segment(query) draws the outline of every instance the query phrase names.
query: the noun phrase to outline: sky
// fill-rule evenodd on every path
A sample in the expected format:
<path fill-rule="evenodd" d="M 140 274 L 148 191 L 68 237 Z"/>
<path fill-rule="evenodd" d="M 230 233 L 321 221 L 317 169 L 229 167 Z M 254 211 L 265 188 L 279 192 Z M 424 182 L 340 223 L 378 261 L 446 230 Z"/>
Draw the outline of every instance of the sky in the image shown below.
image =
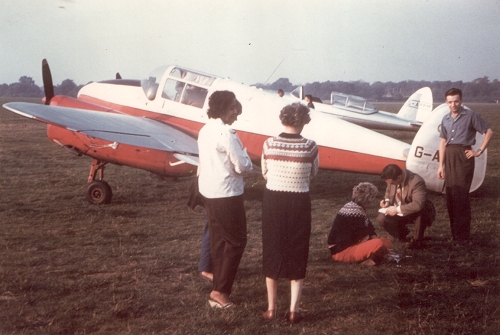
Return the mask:
<path fill-rule="evenodd" d="M 189 0 L 0 0 L 0 83 L 16 83 L 21 76 L 32 77 L 37 85 L 42 85 L 41 62 L 45 58 L 49 61 L 55 85 L 69 78 L 78 84 L 114 78 L 117 71 L 126 79 L 144 79 L 156 68 L 166 65 L 176 65 L 232 79 L 245 84 L 272 83 L 280 78 L 288 78 L 294 85 L 328 81 L 398 82 L 406 80 L 447 81 L 469 81 L 486 76 L 491 80 L 500 78 L 500 0 L 287 0 Z"/>

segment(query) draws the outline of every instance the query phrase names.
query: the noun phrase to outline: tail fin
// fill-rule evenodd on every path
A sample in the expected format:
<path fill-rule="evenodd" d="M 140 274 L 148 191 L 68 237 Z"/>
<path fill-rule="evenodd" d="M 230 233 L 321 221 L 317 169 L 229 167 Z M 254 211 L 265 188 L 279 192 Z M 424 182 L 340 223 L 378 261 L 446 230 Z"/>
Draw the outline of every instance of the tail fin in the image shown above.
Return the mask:
<path fill-rule="evenodd" d="M 439 147 L 441 139 L 440 136 L 440 126 L 443 116 L 450 112 L 447 104 L 442 104 L 435 109 L 421 127 L 417 133 L 412 143 L 406 162 L 406 167 L 413 172 L 417 173 L 425 180 L 427 188 L 432 191 L 444 193 L 444 180 L 437 179 L 437 171 L 439 167 Z M 487 153 L 486 151 L 480 156 L 475 159 L 475 168 L 473 180 L 471 188 L 471 192 L 480 187 L 484 180 L 486 169 Z M 476 145 L 473 147 L 476 151 L 482 142 L 483 135 L 478 133 L 476 136 Z"/>
<path fill-rule="evenodd" d="M 433 104 L 433 97 L 431 89 L 428 87 L 423 87 L 412 94 L 409 98 L 405 103 L 398 113 L 398 117 L 399 116 L 403 118 L 420 122 L 424 122 L 428 118 L 432 112 Z"/>

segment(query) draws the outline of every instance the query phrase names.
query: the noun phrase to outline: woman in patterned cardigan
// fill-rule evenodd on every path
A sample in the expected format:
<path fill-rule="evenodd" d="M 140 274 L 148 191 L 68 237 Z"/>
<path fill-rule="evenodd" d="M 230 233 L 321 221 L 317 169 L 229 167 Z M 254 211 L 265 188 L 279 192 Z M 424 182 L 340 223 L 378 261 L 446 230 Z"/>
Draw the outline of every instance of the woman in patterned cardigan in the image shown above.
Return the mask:
<path fill-rule="evenodd" d="M 300 135 L 304 125 L 310 122 L 309 108 L 299 103 L 294 103 L 284 107 L 279 115 L 285 130 L 278 136 L 267 139 L 263 146 L 262 163 L 262 173 L 266 181 L 266 188 L 264 192 L 262 218 L 263 258 L 263 272 L 265 276 L 268 295 L 268 309 L 262 316 L 267 319 L 276 318 L 277 279 L 286 278 L 291 281 L 291 290 L 290 313 L 286 314 L 289 322 L 296 323 L 303 319 L 303 315 L 299 311 L 299 307 L 303 281 L 305 277 L 308 257 L 311 226 L 311 204 L 309 192 L 310 179 L 317 174 L 318 166 L 318 149 L 315 142 L 305 138 Z"/>
<path fill-rule="evenodd" d="M 389 253 L 389 249 L 391 246 L 390 240 L 383 238 L 377 238 L 374 229 L 373 225 L 366 215 L 365 208 L 372 203 L 378 192 L 377 188 L 372 183 L 363 182 L 353 188 L 352 200 L 343 206 L 335 218 L 328 237 L 328 242 L 332 257 L 336 261 L 353 263 L 358 262 L 368 265 L 374 265 L 381 261 L 384 256 Z"/>

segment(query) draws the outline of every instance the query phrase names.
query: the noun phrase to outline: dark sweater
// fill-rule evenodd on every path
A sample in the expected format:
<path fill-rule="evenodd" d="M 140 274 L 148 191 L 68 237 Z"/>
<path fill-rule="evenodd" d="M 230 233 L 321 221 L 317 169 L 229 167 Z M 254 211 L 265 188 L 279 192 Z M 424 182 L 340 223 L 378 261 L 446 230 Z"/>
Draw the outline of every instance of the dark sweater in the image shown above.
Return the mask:
<path fill-rule="evenodd" d="M 360 242 L 364 237 L 376 235 L 373 225 L 366 215 L 365 210 L 359 205 L 351 201 L 345 205 L 338 213 L 333 222 L 328 238 L 328 245 L 331 245 L 330 250 L 332 255 L 342 251 L 347 248 Z"/>

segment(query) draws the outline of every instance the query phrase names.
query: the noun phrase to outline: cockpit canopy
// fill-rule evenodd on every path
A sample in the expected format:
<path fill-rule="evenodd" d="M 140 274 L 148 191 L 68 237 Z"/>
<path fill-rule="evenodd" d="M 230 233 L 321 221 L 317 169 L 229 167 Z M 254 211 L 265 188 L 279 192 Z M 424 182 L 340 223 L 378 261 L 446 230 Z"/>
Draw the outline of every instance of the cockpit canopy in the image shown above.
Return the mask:
<path fill-rule="evenodd" d="M 363 114 L 372 114 L 378 111 L 371 103 L 364 98 L 352 95 L 349 95 L 337 92 L 331 92 L 331 105 L 351 111 Z"/>
<path fill-rule="evenodd" d="M 216 77 L 176 67 L 170 69 L 168 76 L 163 80 L 165 80 L 161 94 L 162 98 L 199 108 L 203 108 L 208 92 L 208 88 L 215 82 Z M 156 98 L 158 89 L 163 75 L 166 70 L 165 68 L 158 68 L 148 79 L 142 80 L 141 85 L 148 99 L 153 100 Z"/>

